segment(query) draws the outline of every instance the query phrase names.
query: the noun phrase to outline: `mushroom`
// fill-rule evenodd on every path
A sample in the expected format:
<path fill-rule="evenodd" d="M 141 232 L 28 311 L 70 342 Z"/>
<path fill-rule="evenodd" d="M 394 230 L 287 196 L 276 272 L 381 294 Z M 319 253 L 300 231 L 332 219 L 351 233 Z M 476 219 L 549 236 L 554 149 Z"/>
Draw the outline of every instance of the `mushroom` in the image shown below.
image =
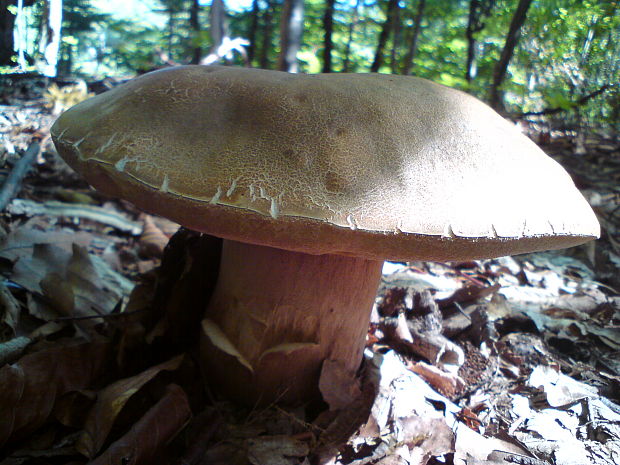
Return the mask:
<path fill-rule="evenodd" d="M 201 355 L 209 379 L 230 397 L 247 402 L 301 402 L 316 398 L 321 367 L 326 363 L 353 378 L 360 364 L 369 320 L 384 260 L 469 260 L 574 246 L 599 236 L 599 226 L 594 213 L 561 166 L 485 104 L 467 94 L 422 79 L 406 76 L 366 74 L 291 75 L 283 72 L 215 66 L 182 66 L 149 73 L 73 107 L 58 118 L 50 131 L 58 151 L 71 166 L 103 193 L 129 200 L 142 209 L 169 218 L 189 228 L 224 239 L 218 282 L 202 321 Z"/>

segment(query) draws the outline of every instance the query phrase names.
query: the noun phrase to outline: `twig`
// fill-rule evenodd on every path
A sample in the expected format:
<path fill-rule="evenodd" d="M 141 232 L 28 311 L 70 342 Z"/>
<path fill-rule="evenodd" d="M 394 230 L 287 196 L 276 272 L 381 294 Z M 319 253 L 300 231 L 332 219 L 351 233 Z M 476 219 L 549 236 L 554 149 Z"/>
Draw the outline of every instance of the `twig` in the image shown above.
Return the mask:
<path fill-rule="evenodd" d="M 554 114 L 573 109 L 584 104 L 589 100 L 603 93 L 614 86 L 607 84 L 596 90 L 583 96 L 574 102 L 570 102 L 568 106 L 564 107 L 560 107 L 548 108 L 540 111 L 524 112 L 514 116 L 516 118 L 521 118 L 527 116 L 538 116 Z"/>
<path fill-rule="evenodd" d="M 19 191 L 23 180 L 29 169 L 40 152 L 40 145 L 38 140 L 33 142 L 32 142 L 22 157 L 17 161 L 0 189 L 0 211 L 3 211 L 11 200 Z"/>
<path fill-rule="evenodd" d="M 78 316 L 73 316 L 59 317 L 48 320 L 54 322 L 80 321 L 85 320 L 96 319 L 100 318 L 103 319 L 107 319 L 132 315 L 143 312 L 149 310 L 149 308 L 142 308 L 134 310 L 120 313 L 113 313 L 92 315 Z M 91 308 L 94 311 L 98 311 L 97 309 Z"/>
<path fill-rule="evenodd" d="M 59 216 L 84 218 L 113 227 L 121 231 L 136 235 L 141 234 L 143 228 L 141 224 L 130 220 L 120 214 L 105 208 L 90 205 L 78 204 L 72 204 L 55 201 L 48 201 L 41 203 L 23 199 L 15 199 L 11 204 L 9 208 L 10 213 L 14 214 Z"/>

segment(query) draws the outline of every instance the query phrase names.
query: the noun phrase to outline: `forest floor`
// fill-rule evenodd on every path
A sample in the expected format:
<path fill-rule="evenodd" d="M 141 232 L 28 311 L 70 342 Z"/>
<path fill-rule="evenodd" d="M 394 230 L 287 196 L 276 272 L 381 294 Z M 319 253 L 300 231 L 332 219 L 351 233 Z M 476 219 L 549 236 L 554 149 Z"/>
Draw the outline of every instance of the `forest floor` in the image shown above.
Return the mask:
<path fill-rule="evenodd" d="M 184 230 L 164 219 L 144 214 L 128 203 L 104 197 L 91 189 L 58 158 L 48 136 L 54 113 L 66 104 L 44 94 L 40 83 L 25 80 L 0 92 L 0 152 L 4 189 L 22 160 L 29 156 L 34 162 L 0 219 L 0 464 L 144 464 L 159 463 L 224 465 L 363 464 L 399 465 L 438 464 L 610 465 L 620 463 L 620 142 L 609 134 L 529 129 L 531 137 L 567 168 L 596 211 L 602 226 L 602 239 L 573 249 L 462 263 L 387 263 L 373 312 L 359 385 L 342 385 L 336 372 L 322 370 L 324 410 L 266 408 L 242 409 L 217 398 L 208 390 L 208 375 L 197 368 L 195 345 L 206 292 L 216 276 L 217 240 Z"/>

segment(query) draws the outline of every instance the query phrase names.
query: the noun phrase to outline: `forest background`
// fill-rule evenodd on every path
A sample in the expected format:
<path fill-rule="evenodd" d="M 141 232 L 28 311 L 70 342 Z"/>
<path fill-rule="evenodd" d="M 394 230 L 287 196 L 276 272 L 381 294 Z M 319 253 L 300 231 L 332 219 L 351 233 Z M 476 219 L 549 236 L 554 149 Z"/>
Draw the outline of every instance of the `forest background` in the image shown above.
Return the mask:
<path fill-rule="evenodd" d="M 613 465 L 620 463 L 620 155 L 620 0 L 0 0 L 0 283 L 0 413 L 0 447 L 0 464 L 61 463 L 155 463 L 154 457 L 177 464 L 318 463 L 318 457 L 340 464 L 512 463 Z M 577 248 L 494 260 L 446 264 L 434 262 L 386 265 L 368 338 L 373 360 L 365 385 L 358 393 L 336 375 L 322 395 L 341 404 L 320 414 L 255 408 L 249 415 L 214 401 L 206 376 L 194 362 L 203 312 L 216 281 L 219 247 L 211 236 L 180 230 L 177 225 L 94 191 L 59 159 L 50 141 L 49 127 L 61 111 L 94 93 L 109 89 L 138 74 L 167 66 L 190 63 L 217 63 L 306 73 L 342 72 L 411 74 L 463 90 L 483 99 L 512 120 L 568 171 L 599 217 L 602 238 Z M 446 334 L 460 365 L 449 372 L 431 364 L 435 357 L 415 349 Z M 504 195 L 483 182 L 471 196 L 472 208 L 485 208 L 488 197 Z M 377 411 L 388 412 L 378 429 L 357 427 L 364 423 L 380 425 L 370 412 L 377 399 Z M 522 179 L 515 196 L 532 188 L 530 179 Z M 381 377 L 381 387 L 376 396 L 372 380 Z M 342 394 L 354 400 L 342 408 Z"/>
<path fill-rule="evenodd" d="M 620 17 L 617 0 L 226 0 L 143 0 L 131 2 L 92 0 L 0 0 L 0 72 L 33 71 L 60 78 L 80 76 L 89 80 L 130 76 L 166 65 L 213 62 L 308 73 L 327 72 L 374 72 L 416 75 L 466 91 L 490 103 L 495 108 L 511 116 L 544 117 L 545 121 L 567 128 L 620 128 Z"/>

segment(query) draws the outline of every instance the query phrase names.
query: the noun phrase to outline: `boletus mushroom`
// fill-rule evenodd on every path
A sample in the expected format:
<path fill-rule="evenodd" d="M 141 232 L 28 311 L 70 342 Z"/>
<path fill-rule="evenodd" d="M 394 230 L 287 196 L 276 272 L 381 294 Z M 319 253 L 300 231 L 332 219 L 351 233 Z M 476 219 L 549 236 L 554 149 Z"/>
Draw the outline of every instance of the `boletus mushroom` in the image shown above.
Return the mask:
<path fill-rule="evenodd" d="M 376 74 L 330 74 L 308 75 L 218 66 L 182 66 L 149 73 L 79 104 L 62 114 L 51 130 L 59 154 L 93 186 L 106 194 L 129 200 L 146 211 L 162 215 L 190 228 L 224 239 L 218 282 L 202 321 L 201 355 L 209 377 L 226 395 L 248 402 L 303 402 L 317 396 L 320 368 L 327 362 L 354 377 L 361 360 L 370 315 L 384 260 L 468 260 L 574 246 L 599 236 L 599 226 L 594 213 L 563 168 L 489 107 L 467 94 L 419 78 Z"/>

